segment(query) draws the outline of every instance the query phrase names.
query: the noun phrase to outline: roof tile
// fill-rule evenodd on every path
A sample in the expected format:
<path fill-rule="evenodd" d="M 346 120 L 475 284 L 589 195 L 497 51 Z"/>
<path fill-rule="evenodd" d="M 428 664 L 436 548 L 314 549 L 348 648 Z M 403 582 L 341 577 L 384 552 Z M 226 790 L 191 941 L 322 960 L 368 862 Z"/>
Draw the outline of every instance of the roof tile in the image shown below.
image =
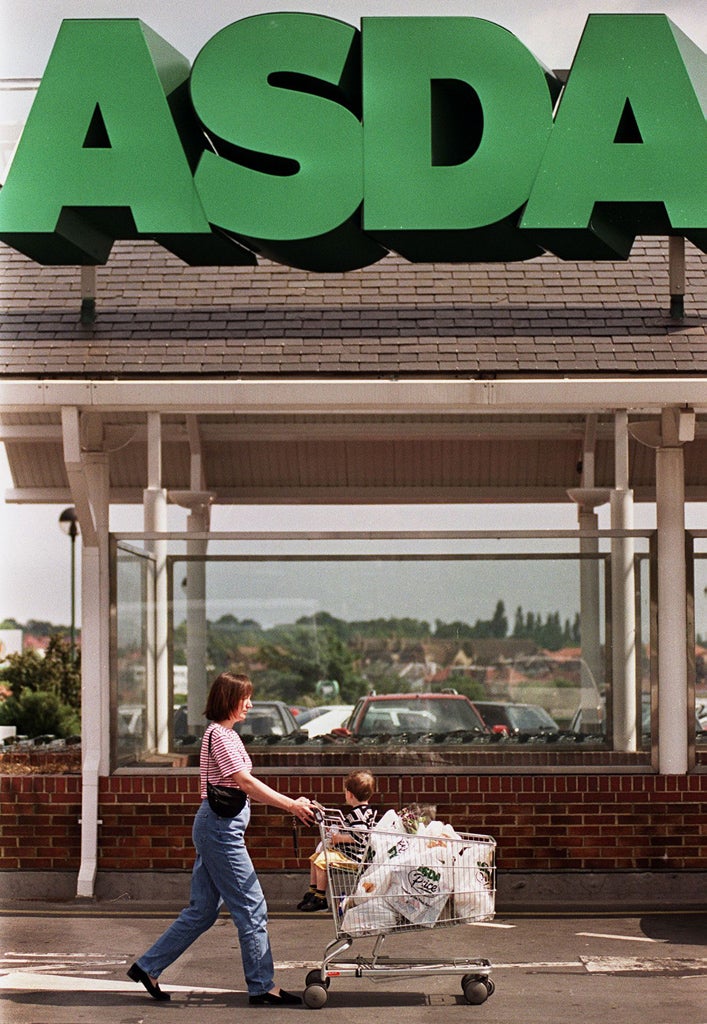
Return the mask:
<path fill-rule="evenodd" d="M 276 374 L 467 374 L 704 373 L 707 366 L 705 255 L 686 244 L 686 320 L 670 319 L 666 239 L 638 239 L 628 261 L 612 263 L 565 263 L 548 254 L 524 263 L 452 265 L 410 264 L 394 255 L 364 270 L 343 274 L 313 274 L 265 262 L 255 268 L 190 268 L 152 242 L 116 243 L 107 266 L 97 268 L 97 319 L 91 326 L 79 323 L 80 277 L 78 268 L 41 267 L 0 245 L 2 374 L 27 377 L 144 374 L 149 376 L 209 373 L 261 376 Z"/>

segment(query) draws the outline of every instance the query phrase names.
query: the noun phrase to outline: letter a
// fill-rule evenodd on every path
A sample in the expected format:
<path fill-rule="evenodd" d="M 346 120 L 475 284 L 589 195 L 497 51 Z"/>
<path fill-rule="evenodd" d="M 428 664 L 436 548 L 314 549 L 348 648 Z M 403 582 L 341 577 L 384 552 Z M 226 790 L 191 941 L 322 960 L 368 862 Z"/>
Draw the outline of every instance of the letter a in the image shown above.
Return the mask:
<path fill-rule="evenodd" d="M 189 144 L 189 107 L 183 101 L 190 69 L 187 60 L 139 20 L 67 20 L 63 22 L 5 184 L 0 194 L 0 238 L 38 262 L 49 264 L 92 264 L 106 262 L 115 238 L 154 238 L 188 260 L 194 254 L 204 263 L 205 249 L 222 249 L 220 263 L 254 263 L 254 257 L 239 246 L 214 237 L 201 206 L 175 119 Z"/>

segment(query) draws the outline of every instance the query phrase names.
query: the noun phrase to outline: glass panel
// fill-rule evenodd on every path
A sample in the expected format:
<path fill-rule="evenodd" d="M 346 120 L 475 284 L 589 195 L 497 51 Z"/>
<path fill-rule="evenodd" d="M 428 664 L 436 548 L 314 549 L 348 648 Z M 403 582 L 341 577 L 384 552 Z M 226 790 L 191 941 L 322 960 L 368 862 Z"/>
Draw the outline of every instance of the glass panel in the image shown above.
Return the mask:
<path fill-rule="evenodd" d="M 707 538 L 702 537 L 695 540 L 694 577 L 695 658 L 695 708 L 696 764 L 703 767 L 707 766 L 707 551 Z"/>
<path fill-rule="evenodd" d="M 638 697 L 640 709 L 640 744 L 644 750 L 651 751 L 657 743 L 657 731 L 654 727 L 653 703 L 657 698 L 652 696 L 652 685 L 653 669 L 651 645 L 651 620 L 650 561 L 648 555 L 638 555 L 636 559 L 636 670 L 638 685 Z"/>
<path fill-rule="evenodd" d="M 116 612 L 113 617 L 115 625 L 114 658 L 115 662 L 112 736 L 113 764 L 135 763 L 154 750 L 155 725 L 153 627 L 154 605 L 154 572 L 151 557 L 118 544 L 115 556 L 115 602 Z"/>
<path fill-rule="evenodd" d="M 591 559 L 574 556 L 526 558 L 522 556 L 476 557 L 317 558 L 245 559 L 206 557 L 204 623 L 193 623 L 185 593 L 192 560 L 175 558 L 172 567 L 173 654 L 176 665 L 188 666 L 189 692 L 192 672 L 200 674 L 186 727 L 187 746 L 204 730 L 202 712 L 207 684 L 223 669 L 244 672 L 254 680 L 257 704 L 241 731 L 250 741 L 284 745 L 327 742 L 330 735 L 297 723 L 297 711 L 318 704 L 343 708 L 337 731 L 361 696 L 435 692 L 434 707 L 418 703 L 406 710 L 381 699 L 360 724 L 350 723 L 350 742 L 387 742 L 393 735 L 406 743 L 559 744 L 606 746 L 606 695 L 608 681 L 606 635 L 608 560 L 601 554 Z M 579 566 L 590 564 L 595 574 L 591 636 L 581 640 Z M 509 610 L 499 592 L 532 593 L 534 605 Z M 288 725 L 264 725 L 275 701 Z M 481 720 L 469 703 L 451 702 L 443 691 L 464 695 L 477 704 Z"/>
<path fill-rule="evenodd" d="M 265 539 L 213 534 L 203 555 L 205 538 L 169 535 L 167 560 L 169 679 L 172 712 L 169 752 L 160 754 L 161 763 L 195 766 L 205 723 L 203 711 L 210 682 L 223 670 L 247 673 L 254 680 L 256 705 L 240 729 L 246 744 L 260 744 L 259 764 L 342 766 L 370 757 L 378 765 L 519 765 L 533 750 L 533 765 L 650 764 L 651 638 L 654 630 L 648 534 L 635 533 L 623 591 L 612 588 L 613 538 L 606 532 L 589 541 L 518 533 L 512 537 L 473 534 L 445 539 L 364 536 L 293 538 Z M 144 762 L 155 751 L 152 563 L 138 551 L 118 547 L 116 589 L 116 761 L 123 764 Z M 614 650 L 613 637 L 622 633 L 617 612 L 636 617 L 638 643 L 623 651 Z"/>

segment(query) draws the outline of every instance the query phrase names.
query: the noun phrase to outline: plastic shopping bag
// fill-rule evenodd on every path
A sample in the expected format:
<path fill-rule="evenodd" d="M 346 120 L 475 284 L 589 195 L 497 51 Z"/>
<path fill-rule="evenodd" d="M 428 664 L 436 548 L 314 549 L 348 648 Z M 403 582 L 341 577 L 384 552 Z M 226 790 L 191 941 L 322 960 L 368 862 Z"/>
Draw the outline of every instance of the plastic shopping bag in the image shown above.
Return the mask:
<path fill-rule="evenodd" d="M 410 923 L 420 927 L 432 927 L 439 918 L 452 890 L 450 872 L 444 865 L 423 863 L 413 866 L 400 866 L 395 869 L 391 886 L 385 897 L 387 904 Z"/>
<path fill-rule="evenodd" d="M 461 848 L 452 868 L 454 895 L 454 916 L 462 920 L 479 921 L 490 920 L 494 915 L 493 869 L 494 849 L 492 845 L 478 842 L 470 842 Z"/>
<path fill-rule="evenodd" d="M 374 864 L 361 875 L 353 895 L 360 898 L 379 897 L 388 892 L 393 876 L 390 867 L 386 865 L 376 865 Z"/>
<path fill-rule="evenodd" d="M 405 832 L 402 821 L 395 810 L 390 809 L 374 824 L 370 831 L 369 838 L 369 847 L 372 858 L 376 860 L 384 858 L 386 851 L 391 844 L 391 835 Z"/>
<path fill-rule="evenodd" d="M 396 927 L 399 920 L 394 910 L 382 899 L 374 898 L 346 908 L 341 921 L 341 929 L 352 936 L 387 933 Z"/>
<path fill-rule="evenodd" d="M 461 844 L 461 838 L 451 825 L 435 820 L 429 823 L 421 834 L 424 835 L 427 849 L 431 852 L 431 856 L 442 864 L 452 864 L 456 857 Z"/>

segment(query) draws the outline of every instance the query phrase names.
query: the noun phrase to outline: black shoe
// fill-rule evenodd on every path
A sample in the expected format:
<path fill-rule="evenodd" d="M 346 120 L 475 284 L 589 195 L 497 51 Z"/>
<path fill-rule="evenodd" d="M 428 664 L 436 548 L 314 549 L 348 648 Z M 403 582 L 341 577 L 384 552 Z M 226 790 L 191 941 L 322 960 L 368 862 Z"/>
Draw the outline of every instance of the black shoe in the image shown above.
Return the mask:
<path fill-rule="evenodd" d="M 158 983 L 153 983 L 148 974 L 139 967 L 137 963 L 133 963 L 127 973 L 128 977 L 137 983 L 141 983 L 153 999 L 160 1001 L 170 1001 L 171 995 L 161 990 Z"/>
<path fill-rule="evenodd" d="M 328 903 L 326 898 L 314 895 L 311 900 L 299 908 L 305 912 L 309 912 L 324 911 L 328 910 Z"/>
<path fill-rule="evenodd" d="M 267 992 L 262 994 L 249 996 L 249 1005 L 255 1005 L 281 1006 L 288 1005 L 302 1005 L 302 998 L 280 989 L 279 995 Z"/>
<path fill-rule="evenodd" d="M 297 905 L 297 910 L 303 910 L 312 900 L 316 898 L 313 891 L 309 890 Z"/>

